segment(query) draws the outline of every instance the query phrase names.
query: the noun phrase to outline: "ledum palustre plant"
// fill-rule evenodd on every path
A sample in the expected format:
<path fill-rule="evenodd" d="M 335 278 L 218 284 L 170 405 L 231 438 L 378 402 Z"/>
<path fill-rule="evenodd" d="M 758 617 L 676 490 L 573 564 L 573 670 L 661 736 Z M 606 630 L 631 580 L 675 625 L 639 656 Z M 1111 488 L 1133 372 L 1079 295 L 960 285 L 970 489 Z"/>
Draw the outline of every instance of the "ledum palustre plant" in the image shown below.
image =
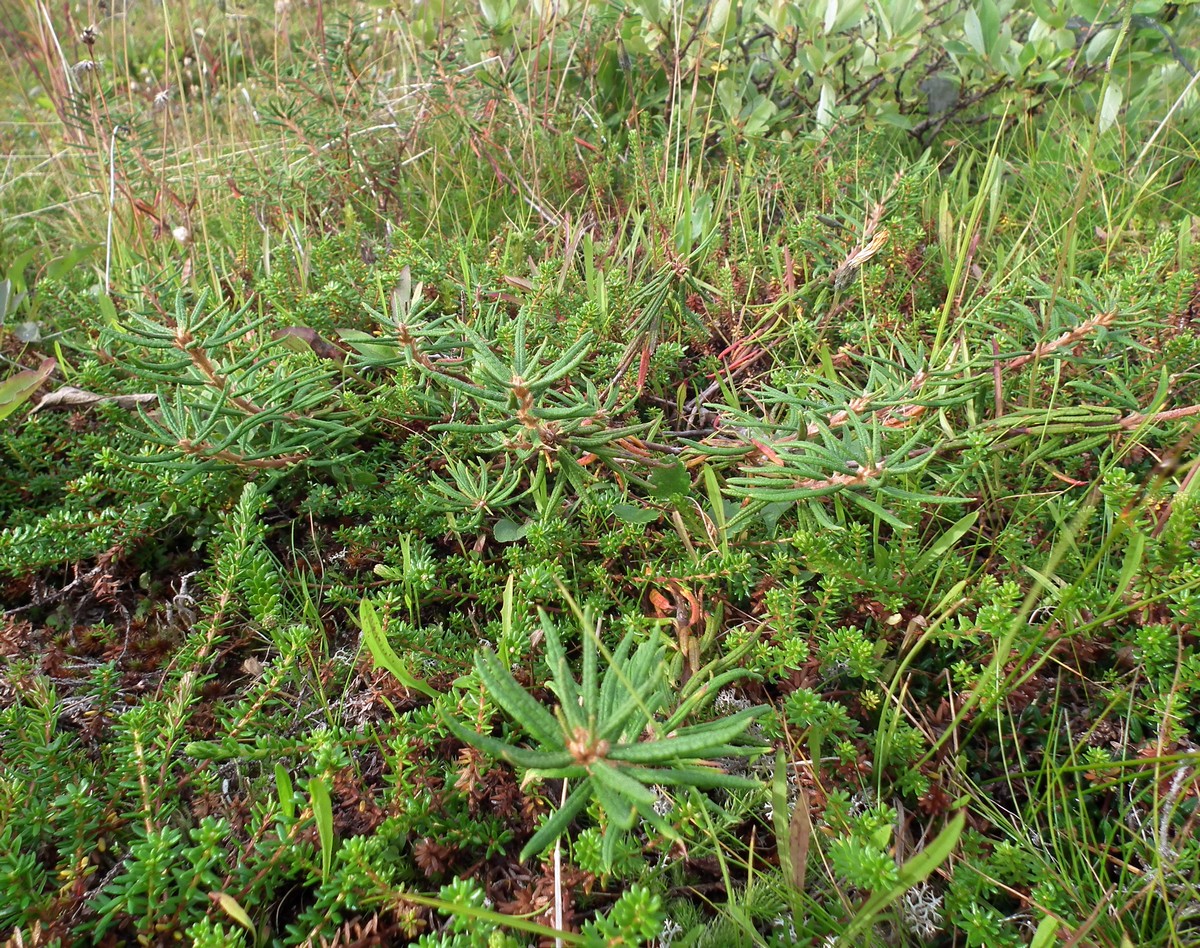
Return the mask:
<path fill-rule="evenodd" d="M 748 728 L 768 707 L 748 707 L 720 720 L 684 725 L 722 686 L 748 674 L 743 668 L 693 677 L 678 693 L 669 679 L 665 640 L 657 633 L 637 643 L 630 631 L 611 652 L 601 647 L 599 619 L 570 602 L 581 631 L 581 679 L 572 676 L 567 653 L 555 623 L 544 610 L 538 610 L 551 676 L 548 685 L 560 701 L 552 712 L 518 683 L 496 653 L 487 647 L 476 652 L 475 674 L 488 696 L 516 722 L 532 740 L 533 747 L 489 736 L 443 709 L 442 720 L 459 740 L 504 760 L 525 773 L 526 779 L 564 779 L 572 789 L 561 806 L 528 841 L 519 856 L 523 860 L 548 848 L 594 798 L 614 827 L 629 831 L 640 818 L 670 838 L 676 834 L 655 811 L 655 785 L 732 790 L 759 790 L 762 781 L 727 773 L 713 760 L 762 754 L 764 746 L 744 739 Z M 603 859 L 610 864 L 619 833 L 604 834 Z"/>
<path fill-rule="evenodd" d="M 280 470 L 299 463 L 333 464 L 340 457 L 339 448 L 355 438 L 357 431 L 339 400 L 339 376 L 334 360 L 297 357 L 288 347 L 288 335 L 265 328 L 271 317 L 249 315 L 249 305 L 231 309 L 202 289 L 190 304 L 183 290 L 176 293 L 172 312 L 163 311 L 158 318 L 132 311 L 111 319 L 102 336 L 103 346 L 121 353 L 121 363 L 143 383 L 157 386 L 156 412 L 141 411 L 149 446 L 141 461 L 183 471 L 190 477 L 221 463 L 250 472 Z"/>

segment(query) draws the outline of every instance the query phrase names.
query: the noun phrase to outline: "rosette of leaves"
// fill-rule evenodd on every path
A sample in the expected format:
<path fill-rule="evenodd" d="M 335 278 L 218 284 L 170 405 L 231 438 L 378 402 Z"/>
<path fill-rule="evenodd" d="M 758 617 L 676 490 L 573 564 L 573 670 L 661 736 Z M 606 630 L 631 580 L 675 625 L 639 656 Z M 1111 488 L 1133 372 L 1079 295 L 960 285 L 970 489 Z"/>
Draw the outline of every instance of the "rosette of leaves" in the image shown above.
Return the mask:
<path fill-rule="evenodd" d="M 750 673 L 738 668 L 714 676 L 697 675 L 679 692 L 669 680 L 665 641 L 657 634 L 635 646 L 633 632 L 626 635 L 601 668 L 597 625 L 587 612 L 577 612 L 583 631 L 581 679 L 573 677 L 563 643 L 550 617 L 540 611 L 553 692 L 560 702 L 552 712 L 522 687 L 490 648 L 478 651 L 474 670 L 492 700 L 518 724 L 534 743 L 530 748 L 480 733 L 443 709 L 443 721 L 455 737 L 518 768 L 534 778 L 571 780 L 571 792 L 563 804 L 525 845 L 519 857 L 523 860 L 548 848 L 594 799 L 612 826 L 627 831 L 641 818 L 670 839 L 676 834 L 653 810 L 658 797 L 653 785 L 693 787 L 699 789 L 760 789 L 761 782 L 728 773 L 713 763 L 714 759 L 757 755 L 764 747 L 742 740 L 754 719 L 769 710 L 763 706 L 745 709 L 725 718 L 687 726 L 683 723 L 725 684 Z M 619 833 L 605 833 L 602 858 L 609 865 Z M 678 697 L 678 703 L 667 713 L 668 704 Z"/>
<path fill-rule="evenodd" d="M 338 330 L 341 341 L 353 350 L 356 362 L 364 369 L 391 369 L 412 363 L 432 371 L 434 358 L 448 358 L 463 345 L 452 331 L 456 319 L 450 315 L 435 315 L 436 300 L 425 296 L 423 282 L 412 283 L 410 267 L 404 266 L 390 295 L 390 312 L 384 312 L 363 301 L 363 308 L 380 323 L 380 333 L 374 334 L 349 328 Z"/>
<path fill-rule="evenodd" d="M 444 479 L 436 473 L 431 474 L 429 484 L 431 493 L 427 500 L 428 508 L 436 513 L 450 513 L 462 518 L 458 525 L 460 529 L 473 529 L 480 525 L 485 514 L 515 504 L 525 493 L 521 488 L 522 471 L 513 467 L 505 456 L 502 470 L 494 470 L 492 462 L 479 458 L 475 465 L 454 459 L 448 461 L 446 467 L 449 479 Z"/>
<path fill-rule="evenodd" d="M 523 458 L 537 453 L 552 459 L 567 444 L 581 452 L 594 452 L 603 457 L 603 447 L 616 440 L 645 430 L 649 425 L 620 425 L 614 421 L 622 413 L 618 402 L 619 386 L 612 386 L 603 397 L 592 380 L 581 377 L 581 368 L 593 352 L 593 336 L 585 334 L 553 356 L 548 338 L 530 350 L 525 317 L 516 317 L 511 355 L 501 357 L 476 329 L 461 322 L 448 330 L 463 341 L 462 361 L 430 360 L 414 349 L 413 359 L 418 367 L 438 383 L 466 397 L 475 417 L 431 426 L 435 430 L 485 437 L 492 450 L 514 451 Z"/>

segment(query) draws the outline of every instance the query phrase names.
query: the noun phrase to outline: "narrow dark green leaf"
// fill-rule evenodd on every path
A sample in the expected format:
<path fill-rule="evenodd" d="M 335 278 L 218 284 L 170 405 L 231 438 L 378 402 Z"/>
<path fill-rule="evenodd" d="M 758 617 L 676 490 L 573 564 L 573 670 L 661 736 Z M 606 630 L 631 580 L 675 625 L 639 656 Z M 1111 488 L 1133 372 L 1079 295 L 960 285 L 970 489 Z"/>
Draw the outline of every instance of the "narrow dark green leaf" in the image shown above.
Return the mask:
<path fill-rule="evenodd" d="M 587 729 L 587 723 L 578 686 L 571 672 L 561 640 L 554 622 L 544 611 L 540 610 L 540 618 L 546 646 L 546 659 L 553 676 L 553 687 L 559 698 L 561 710 L 569 728 L 573 733 Z"/>
<path fill-rule="evenodd" d="M 637 817 L 637 807 L 634 801 L 624 794 L 610 778 L 611 768 L 598 761 L 589 768 L 592 777 L 594 794 L 611 822 L 621 829 L 628 830 L 635 824 Z"/>
<path fill-rule="evenodd" d="M 668 768 L 634 767 L 626 768 L 627 772 L 647 785 L 660 784 L 668 786 L 690 786 L 700 789 L 752 790 L 761 789 L 763 785 L 762 780 L 727 773 L 714 767 L 707 767 L 699 765 L 685 765 Z"/>
<path fill-rule="evenodd" d="M 564 803 L 530 839 L 522 849 L 518 859 L 522 861 L 542 852 L 567 830 L 570 824 L 586 807 L 592 796 L 592 782 L 590 778 L 586 778 L 577 784 Z"/>
<path fill-rule="evenodd" d="M 633 776 L 636 770 L 632 768 L 628 770 L 614 766 L 606 761 L 598 759 L 588 768 L 596 785 L 606 785 L 641 808 L 651 808 L 657 800 L 655 793 Z"/>
<path fill-rule="evenodd" d="M 587 727 L 590 732 L 596 732 L 598 727 L 597 716 L 599 704 L 598 645 L 599 628 L 592 616 L 590 610 L 585 610 L 581 622 L 582 648 L 583 652 L 581 693 L 584 705 L 584 713 L 587 720 Z"/>
<path fill-rule="evenodd" d="M 443 711 L 441 715 L 443 723 L 452 734 L 460 740 L 489 754 L 519 767 L 530 770 L 547 771 L 568 768 L 574 761 L 572 754 L 564 749 L 548 751 L 519 748 L 491 736 L 479 733 L 468 727 L 456 718 L 448 711 Z"/>
<path fill-rule="evenodd" d="M 616 699 L 618 694 L 619 678 L 614 674 L 610 673 L 605 675 L 600 687 L 598 715 L 600 722 L 605 725 L 611 719 L 616 706 Z M 629 656 L 632 651 L 634 640 L 632 633 L 627 633 L 612 654 L 611 664 L 616 667 L 624 667 L 628 664 Z M 606 734 L 606 739 L 612 738 Z"/>
<path fill-rule="evenodd" d="M 672 736 L 658 740 L 619 745 L 611 750 L 608 755 L 611 759 L 627 761 L 633 763 L 665 763 L 675 760 L 686 760 L 714 756 L 714 752 L 745 731 L 755 718 L 767 712 L 768 707 L 761 706 L 742 710 L 725 719 L 679 729 Z"/>
<path fill-rule="evenodd" d="M 481 649 L 476 656 L 477 673 L 492 699 L 528 732 L 537 741 L 548 748 L 561 749 L 564 745 L 560 724 L 547 709 L 520 686 L 500 661 L 497 655 L 489 649 Z"/>

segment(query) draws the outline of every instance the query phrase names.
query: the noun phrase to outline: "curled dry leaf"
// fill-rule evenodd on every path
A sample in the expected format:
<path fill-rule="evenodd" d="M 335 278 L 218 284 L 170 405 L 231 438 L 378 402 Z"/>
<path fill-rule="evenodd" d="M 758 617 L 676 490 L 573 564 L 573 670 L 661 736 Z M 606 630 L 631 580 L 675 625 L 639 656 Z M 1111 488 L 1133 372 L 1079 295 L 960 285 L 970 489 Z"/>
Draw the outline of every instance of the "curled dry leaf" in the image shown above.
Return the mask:
<path fill-rule="evenodd" d="M 46 409 L 62 409 L 89 408 L 102 403 L 115 403 L 118 407 L 132 411 L 139 405 L 153 403 L 158 399 L 156 393 L 141 393 L 118 395 L 102 395 L 72 386 L 63 386 L 53 392 L 49 393 L 41 399 L 32 411 L 36 412 Z"/>
<path fill-rule="evenodd" d="M 346 353 L 343 348 L 323 338 L 311 328 L 300 326 L 291 326 L 276 330 L 272 334 L 274 339 L 282 341 L 284 345 L 296 351 L 302 351 L 307 346 L 320 358 L 329 359 L 339 362 L 344 361 Z"/>

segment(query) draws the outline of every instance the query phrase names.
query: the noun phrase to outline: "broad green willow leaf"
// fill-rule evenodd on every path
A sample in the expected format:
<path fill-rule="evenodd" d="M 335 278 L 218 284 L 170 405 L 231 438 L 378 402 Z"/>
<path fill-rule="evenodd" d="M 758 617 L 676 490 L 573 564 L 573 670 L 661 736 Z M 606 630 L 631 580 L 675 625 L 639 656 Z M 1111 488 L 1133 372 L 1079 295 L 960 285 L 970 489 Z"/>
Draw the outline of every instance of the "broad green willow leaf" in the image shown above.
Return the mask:
<path fill-rule="evenodd" d="M 312 778 L 309 782 L 309 793 L 321 847 L 322 865 L 322 880 L 329 880 L 334 844 L 334 830 L 331 799 L 328 787 L 321 778 Z"/>
<path fill-rule="evenodd" d="M 376 666 L 384 668 L 396 677 L 403 686 L 433 699 L 437 698 L 439 693 L 422 680 L 418 679 L 407 670 L 387 640 L 380 617 L 372 602 L 364 598 L 360 603 L 359 617 L 364 640 Z"/>
<path fill-rule="evenodd" d="M 0 420 L 6 418 L 30 398 L 37 389 L 54 370 L 58 364 L 54 358 L 43 359 L 37 370 L 31 369 L 21 370 L 0 384 Z"/>

